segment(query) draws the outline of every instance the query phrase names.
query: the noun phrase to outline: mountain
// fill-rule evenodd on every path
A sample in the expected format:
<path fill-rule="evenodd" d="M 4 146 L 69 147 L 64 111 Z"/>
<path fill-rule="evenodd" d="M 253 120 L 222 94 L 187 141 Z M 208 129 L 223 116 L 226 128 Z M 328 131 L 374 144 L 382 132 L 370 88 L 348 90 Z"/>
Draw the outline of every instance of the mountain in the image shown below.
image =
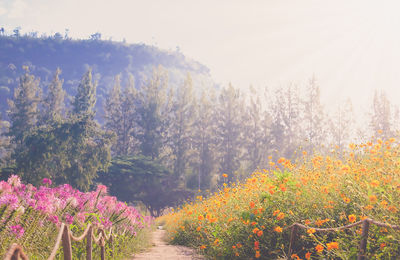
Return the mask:
<path fill-rule="evenodd" d="M 129 44 L 95 38 L 83 40 L 77 40 L 61 37 L 58 33 L 51 37 L 40 37 L 12 35 L 0 35 L 0 113 L 4 116 L 7 109 L 7 100 L 12 97 L 14 88 L 18 85 L 18 78 L 23 72 L 23 66 L 29 66 L 31 73 L 40 78 L 44 90 L 51 80 L 57 66 L 63 71 L 61 76 L 64 80 L 64 88 L 70 96 L 74 96 L 81 77 L 90 66 L 98 83 L 97 92 L 97 103 L 98 119 L 101 120 L 102 104 L 106 94 L 112 86 L 115 75 L 122 74 L 122 78 L 126 80 L 128 72 L 134 74 L 136 87 L 140 85 L 152 71 L 153 67 L 160 65 L 168 70 L 170 86 L 175 87 L 181 85 L 188 72 L 192 76 L 195 89 L 215 84 L 211 78 L 209 69 L 198 62 L 186 57 L 178 51 L 171 51 L 161 50 L 156 47 L 143 44 Z"/>

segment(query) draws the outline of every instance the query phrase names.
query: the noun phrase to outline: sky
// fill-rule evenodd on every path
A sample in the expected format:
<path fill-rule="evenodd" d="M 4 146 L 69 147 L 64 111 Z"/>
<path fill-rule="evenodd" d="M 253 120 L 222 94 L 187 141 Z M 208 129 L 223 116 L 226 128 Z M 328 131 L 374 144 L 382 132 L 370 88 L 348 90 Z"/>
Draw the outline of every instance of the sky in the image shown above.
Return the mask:
<path fill-rule="evenodd" d="M 57 32 L 64 34 L 67 28 L 71 37 L 86 38 L 99 31 L 105 39 L 124 40 L 130 43 L 142 43 L 154 45 L 162 49 L 171 50 L 179 49 L 182 53 L 202 63 L 210 68 L 212 76 L 216 82 L 225 85 L 231 82 L 235 87 L 246 88 L 251 85 L 257 88 L 269 87 L 274 88 L 291 84 L 304 86 L 313 75 L 321 88 L 322 100 L 329 105 L 338 103 L 350 96 L 356 106 L 365 107 L 371 103 L 374 89 L 383 89 L 394 103 L 400 104 L 400 14 L 400 1 L 394 0 L 245 0 L 142 0 L 0 0 L 0 27 L 4 27 L 9 32 L 20 25 L 22 32 L 37 31 L 41 33 L 53 34 Z"/>

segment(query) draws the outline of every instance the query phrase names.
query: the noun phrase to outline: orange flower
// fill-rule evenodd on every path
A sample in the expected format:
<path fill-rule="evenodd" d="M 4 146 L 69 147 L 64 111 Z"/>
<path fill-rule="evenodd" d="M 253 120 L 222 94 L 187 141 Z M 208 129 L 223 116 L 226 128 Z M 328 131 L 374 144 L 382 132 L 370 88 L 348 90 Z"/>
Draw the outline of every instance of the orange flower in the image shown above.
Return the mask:
<path fill-rule="evenodd" d="M 255 254 L 255 258 L 260 258 L 261 254 L 260 256 L 260 251 L 257 250 Z"/>
<path fill-rule="evenodd" d="M 261 230 L 260 229 L 257 233 L 257 236 L 261 237 L 263 235 L 263 231 Z"/>
<path fill-rule="evenodd" d="M 380 247 L 381 250 L 385 248 L 386 247 L 386 243 L 382 243 L 381 242 Z"/>
<path fill-rule="evenodd" d="M 285 192 L 287 189 L 284 184 L 280 184 L 280 190 L 283 192 Z"/>
<path fill-rule="evenodd" d="M 280 212 L 277 216 L 277 220 L 280 220 L 284 218 L 285 216 L 285 214 L 281 212 L 281 214 Z"/>
<path fill-rule="evenodd" d="M 256 250 L 260 249 L 259 248 L 259 241 L 255 241 L 254 244 L 255 251 Z"/>
<path fill-rule="evenodd" d="M 280 226 L 278 226 L 274 228 L 274 231 L 279 232 L 277 233 L 282 233 L 283 230 L 282 229 Z"/>
<path fill-rule="evenodd" d="M 321 253 L 323 251 L 324 247 L 322 245 L 318 244 L 315 248 L 317 252 L 317 253 Z"/>
<path fill-rule="evenodd" d="M 208 246 L 204 245 L 201 245 L 200 248 L 202 250 L 203 250 Z"/>
<path fill-rule="evenodd" d="M 281 157 L 280 159 L 279 157 L 278 163 L 280 164 L 284 162 L 285 162 L 285 158 Z"/>
<path fill-rule="evenodd" d="M 296 254 L 292 254 L 291 257 L 292 259 L 301 260 L 301 258 Z"/>
<path fill-rule="evenodd" d="M 350 223 L 354 223 L 356 221 L 357 217 L 353 214 L 349 215 L 348 218 Z"/>
<path fill-rule="evenodd" d="M 370 195 L 369 197 L 369 201 L 373 204 L 375 204 L 377 201 L 377 197 L 374 195 Z"/>
<path fill-rule="evenodd" d="M 309 234 L 312 234 L 316 232 L 317 231 L 313 228 L 311 228 L 307 230 L 308 235 Z"/>
<path fill-rule="evenodd" d="M 307 259 L 307 260 L 311 259 L 311 253 L 309 252 L 308 251 L 305 255 L 305 259 Z"/>
<path fill-rule="evenodd" d="M 350 202 L 350 198 L 344 197 L 343 200 L 345 203 L 349 203 Z"/>
<path fill-rule="evenodd" d="M 201 229 L 201 227 L 197 227 L 197 229 L 195 230 L 200 231 Z"/>
<path fill-rule="evenodd" d="M 273 216 L 276 216 L 279 212 L 280 214 L 280 210 L 278 209 L 273 212 Z"/>
<path fill-rule="evenodd" d="M 229 177 L 228 176 L 228 174 L 225 174 L 225 173 L 221 175 L 225 178 Z"/>
<path fill-rule="evenodd" d="M 373 187 L 378 187 L 379 185 L 379 181 L 378 180 L 375 180 L 371 181 L 370 185 Z"/>
<path fill-rule="evenodd" d="M 337 242 L 330 242 L 332 243 L 327 243 L 327 249 L 330 250 L 334 249 L 338 249 L 339 247 Z"/>
<path fill-rule="evenodd" d="M 254 228 L 253 231 L 254 235 L 255 234 L 260 230 L 258 228 Z"/>
<path fill-rule="evenodd" d="M 204 218 L 204 216 L 203 215 L 199 215 L 198 218 L 198 220 L 203 220 Z"/>
<path fill-rule="evenodd" d="M 255 203 L 251 201 L 249 205 L 250 205 L 250 208 L 254 208 L 255 207 Z"/>

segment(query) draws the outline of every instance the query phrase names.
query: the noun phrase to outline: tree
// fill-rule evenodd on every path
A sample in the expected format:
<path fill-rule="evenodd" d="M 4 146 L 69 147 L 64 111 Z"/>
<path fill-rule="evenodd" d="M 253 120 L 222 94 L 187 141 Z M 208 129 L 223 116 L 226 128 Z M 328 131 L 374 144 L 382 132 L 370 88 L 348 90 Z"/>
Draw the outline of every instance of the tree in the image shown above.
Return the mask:
<path fill-rule="evenodd" d="M 242 135 L 242 126 L 243 118 L 242 109 L 244 106 L 240 91 L 229 84 L 229 86 L 222 89 L 219 96 L 219 100 L 217 110 L 217 127 L 216 131 L 218 146 L 218 153 L 220 161 L 220 167 L 221 173 L 225 173 L 228 174 L 228 182 L 233 179 L 233 174 L 240 168 L 240 160 L 242 155 L 242 151 L 241 147 L 243 138 Z"/>
<path fill-rule="evenodd" d="M 12 137 L 12 143 L 17 146 L 17 149 L 20 149 L 23 144 L 25 136 L 36 127 L 38 116 L 38 105 L 40 98 L 39 79 L 36 79 L 33 75 L 29 74 L 29 67 L 24 67 L 25 72 L 20 78 L 18 87 L 14 91 L 14 96 L 12 100 L 8 100 L 9 110 L 8 115 L 10 119 L 11 125 L 9 129 L 8 135 Z"/>
<path fill-rule="evenodd" d="M 263 156 L 265 156 L 264 152 L 265 150 L 264 136 L 264 132 L 262 126 L 263 114 L 261 100 L 254 89 L 250 86 L 250 94 L 251 92 L 249 103 L 245 110 L 247 120 L 244 122 L 246 135 L 245 134 L 246 142 L 245 140 L 246 154 L 246 158 L 249 162 L 249 170 L 252 171 L 259 167 Z"/>
<path fill-rule="evenodd" d="M 174 174 L 185 183 L 185 172 L 189 163 L 191 158 L 191 154 L 193 154 L 192 144 L 193 140 L 193 126 L 195 118 L 194 112 L 195 102 L 193 95 L 192 79 L 189 74 L 188 74 L 181 88 L 177 88 L 172 104 L 172 109 L 169 115 L 170 120 L 168 129 L 169 141 L 172 152 L 174 164 Z"/>
<path fill-rule="evenodd" d="M 394 136 L 392 129 L 392 121 L 393 117 L 391 109 L 391 105 L 389 100 L 387 97 L 385 92 L 381 91 L 382 92 L 375 91 L 373 101 L 372 112 L 370 116 L 370 125 L 373 135 L 380 138 L 386 139 Z"/>
<path fill-rule="evenodd" d="M 303 124 L 306 142 L 305 146 L 309 153 L 313 153 L 313 152 L 316 147 L 320 148 L 324 143 L 326 136 L 327 129 L 325 127 L 325 114 L 320 99 L 320 90 L 314 77 L 310 79 L 306 94 L 306 97 L 304 101 L 304 113 Z"/>
<path fill-rule="evenodd" d="M 51 123 L 55 121 L 61 121 L 65 107 L 64 99 L 66 94 L 63 88 L 63 81 L 59 78 L 61 71 L 58 67 L 54 75 L 53 79 L 49 86 L 47 95 L 44 99 L 41 104 L 43 108 L 41 112 L 42 123 L 46 124 Z"/>
<path fill-rule="evenodd" d="M 8 131 L 9 126 L 9 122 L 2 120 L 2 116 L 0 113 L 0 170 L 7 165 L 8 160 L 9 162 L 10 156 L 10 146 L 9 148 L 10 143 L 10 139 L 6 134 Z"/>
<path fill-rule="evenodd" d="M 116 76 L 114 86 L 107 97 L 104 106 L 105 125 L 106 129 L 114 132 L 117 137 L 116 143 L 113 145 L 112 150 L 115 155 L 131 155 L 138 152 L 138 146 L 136 138 L 134 136 L 137 129 L 137 116 L 136 109 L 137 93 L 134 84 L 133 76 L 131 74 L 127 85 L 121 92 L 120 79 L 120 75 Z"/>
<path fill-rule="evenodd" d="M 217 102 L 213 91 L 211 90 L 204 90 L 201 95 L 198 102 L 196 104 L 196 119 L 193 126 L 194 128 L 194 134 L 193 143 L 195 150 L 194 168 L 197 173 L 197 189 L 202 190 L 209 189 L 212 175 L 216 167 L 216 161 L 215 157 L 216 153 L 216 140 L 215 132 L 216 128 L 215 111 L 213 104 Z"/>
<path fill-rule="evenodd" d="M 142 155 L 151 157 L 153 160 L 159 158 L 166 141 L 165 135 L 167 127 L 167 119 L 170 108 L 167 96 L 167 76 L 166 72 L 161 66 L 156 69 L 153 69 L 152 77 L 145 82 L 141 87 L 138 94 L 138 106 L 137 111 L 138 117 L 137 121 L 138 127 L 138 132 L 134 135 L 140 143 L 140 150 Z"/>
<path fill-rule="evenodd" d="M 332 143 L 337 146 L 341 155 L 346 144 L 349 140 L 351 134 L 353 118 L 353 111 L 352 104 L 350 98 L 344 103 L 339 105 L 335 113 L 330 121 L 330 131 L 332 138 Z"/>
<path fill-rule="evenodd" d="M 93 119 L 95 113 L 94 108 L 96 101 L 96 90 L 97 84 L 92 82 L 92 71 L 90 67 L 83 77 L 78 87 L 76 95 L 73 102 L 73 114 L 79 117 L 88 117 Z"/>
<path fill-rule="evenodd" d="M 107 132 L 102 131 L 97 123 L 93 120 L 94 114 L 93 107 L 96 101 L 95 98 L 84 98 L 82 93 L 89 93 L 95 95 L 95 86 L 91 80 L 91 74 L 90 71 L 84 75 L 78 89 L 74 102 L 73 113 L 70 114 L 68 118 L 59 120 L 51 120 L 44 124 L 35 128 L 26 135 L 24 139 L 24 149 L 19 150 L 15 157 L 16 163 L 16 171 L 21 175 L 23 180 L 38 185 L 43 178 L 51 178 L 57 184 L 69 183 L 74 187 L 85 191 L 89 189 L 95 177 L 97 177 L 97 171 L 101 169 L 105 170 L 111 160 L 110 149 L 113 135 Z"/>
<path fill-rule="evenodd" d="M 146 205 L 152 216 L 159 216 L 163 208 L 177 205 L 188 197 L 193 194 L 188 190 L 177 188 L 178 186 L 175 181 L 171 179 L 172 173 L 157 160 L 153 160 L 149 157 L 139 156 L 124 156 L 114 158 L 108 170 L 99 172 L 99 178 L 96 180 L 108 186 L 110 190 L 110 194 L 115 196 L 120 200 L 128 202 L 135 202 L 140 201 Z"/>

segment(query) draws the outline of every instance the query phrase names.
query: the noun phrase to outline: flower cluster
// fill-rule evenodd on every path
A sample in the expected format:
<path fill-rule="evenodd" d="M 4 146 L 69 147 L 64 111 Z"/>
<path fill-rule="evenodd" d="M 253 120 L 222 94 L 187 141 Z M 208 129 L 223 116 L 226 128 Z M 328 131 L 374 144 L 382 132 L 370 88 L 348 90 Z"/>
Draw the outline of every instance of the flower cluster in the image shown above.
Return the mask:
<path fill-rule="evenodd" d="M 57 228 L 63 223 L 70 225 L 77 231 L 83 230 L 89 222 L 99 228 L 112 229 L 115 234 L 121 233 L 127 235 L 134 236 L 138 231 L 151 225 L 152 221 L 151 217 L 144 216 L 135 208 L 119 201 L 114 197 L 107 195 L 107 186 L 99 185 L 95 191 L 87 192 L 82 192 L 73 188 L 67 184 L 55 187 L 51 187 L 52 183 L 50 179 L 44 179 L 42 183 L 46 186 L 35 187 L 30 184 L 22 184 L 18 176 L 12 175 L 7 181 L 0 181 L 0 245 L 1 243 L 0 252 L 4 252 L 9 244 L 16 240 L 27 241 L 30 239 L 46 239 L 37 235 L 42 232 L 52 232 L 52 234 L 57 234 Z"/>
<path fill-rule="evenodd" d="M 304 225 L 309 228 L 298 230 L 291 257 L 295 259 L 313 259 L 317 258 L 336 259 L 356 258 L 362 231 L 360 225 L 344 231 L 324 233 L 316 229 L 344 226 L 368 218 L 391 224 L 400 223 L 400 148 L 393 138 L 386 141 L 379 139 L 373 142 L 356 145 L 351 143 L 348 150 L 341 154 L 334 152 L 326 156 L 315 155 L 309 158 L 305 151 L 302 157 L 293 162 L 282 157 L 275 162 L 271 161 L 268 168 L 255 172 L 244 182 L 225 184 L 216 192 L 205 199 L 200 195 L 196 201 L 186 204 L 160 220 L 165 221 L 170 237 L 173 242 L 197 247 L 212 258 L 243 259 L 259 258 L 264 259 L 274 259 L 287 257 L 289 245 L 291 225 L 296 222 Z M 400 258 L 399 249 L 400 232 L 371 225 L 369 233 L 367 258 L 379 259 Z M 213 244 L 218 239 L 218 245 Z"/>

